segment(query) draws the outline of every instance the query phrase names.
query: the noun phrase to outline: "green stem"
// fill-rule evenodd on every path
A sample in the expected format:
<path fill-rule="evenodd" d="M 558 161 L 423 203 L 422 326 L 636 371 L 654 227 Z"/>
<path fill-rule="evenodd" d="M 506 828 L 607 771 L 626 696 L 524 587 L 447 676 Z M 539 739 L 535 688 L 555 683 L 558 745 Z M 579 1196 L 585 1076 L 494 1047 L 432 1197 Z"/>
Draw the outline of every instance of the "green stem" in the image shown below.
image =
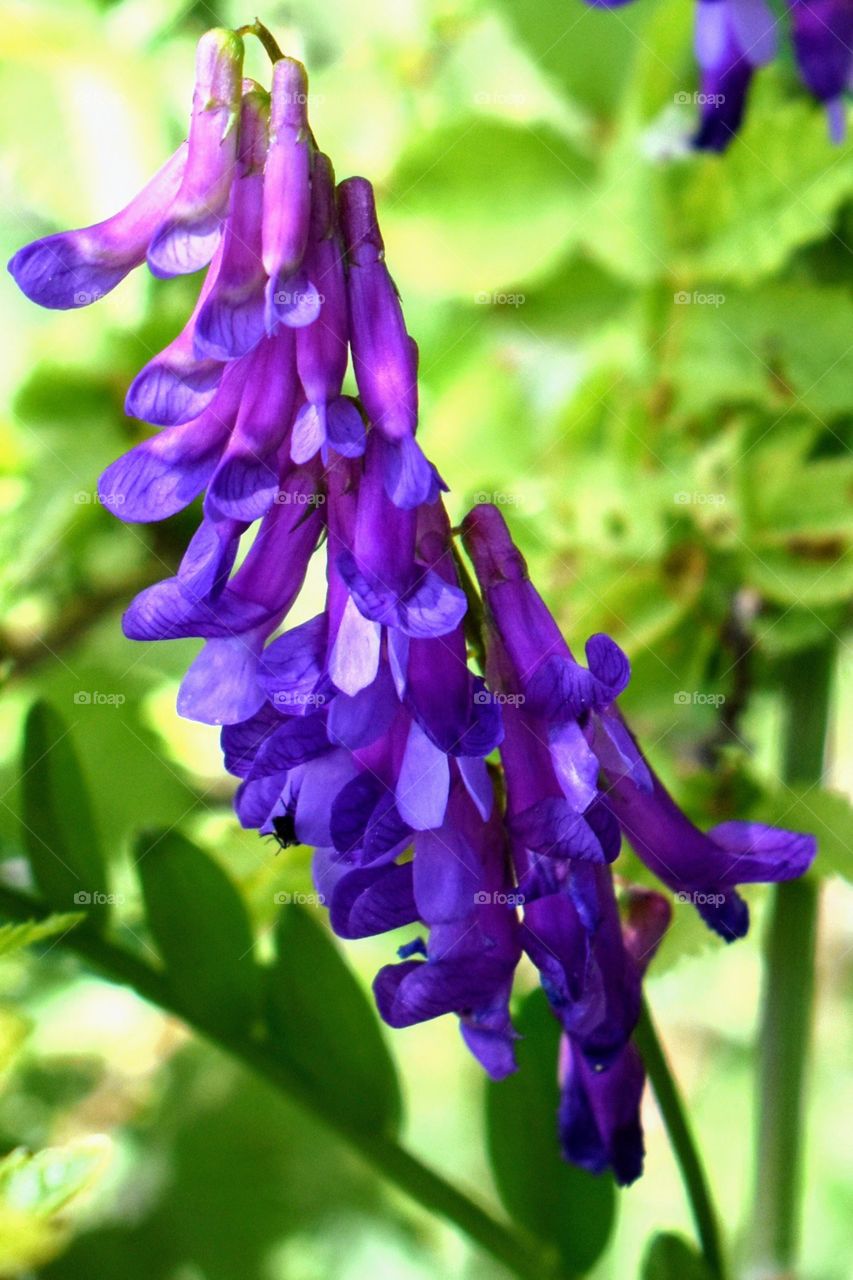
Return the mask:
<path fill-rule="evenodd" d="M 656 1031 L 648 1006 L 644 1000 L 634 1038 L 644 1062 L 682 1178 L 704 1257 L 713 1276 L 723 1280 L 725 1270 L 718 1222 L 707 1180 L 687 1118 L 685 1107 Z"/>
<path fill-rule="evenodd" d="M 309 1082 L 297 1074 L 264 1043 L 250 1041 L 192 1024 L 162 974 L 84 922 L 63 935 L 62 945 L 78 954 L 109 980 L 130 986 L 141 996 L 192 1025 L 210 1041 L 274 1085 L 354 1149 L 370 1165 L 427 1210 L 454 1223 L 469 1238 L 521 1280 L 563 1280 L 564 1273 L 557 1268 L 552 1257 L 535 1242 L 497 1220 L 457 1188 L 422 1163 L 393 1138 L 381 1132 L 367 1132 L 350 1122 L 344 1112 L 330 1114 L 314 1096 Z M 0 887 L 0 915 L 19 921 L 45 918 L 51 911 L 47 906 L 9 888 Z"/>
<path fill-rule="evenodd" d="M 796 1262 L 800 1224 L 805 1080 L 810 1046 L 814 989 L 818 904 L 818 882 L 807 878 L 774 887 L 765 941 L 764 986 L 758 1046 L 756 1169 L 749 1253 L 759 1275 L 792 1274 Z M 830 643 L 800 656 L 783 671 L 786 718 L 782 772 L 785 783 L 811 786 L 819 784 L 823 773 L 834 647 Z"/>
<path fill-rule="evenodd" d="M 283 53 L 269 29 L 256 18 L 253 23 L 245 25 L 237 29 L 236 34 L 242 37 L 249 35 L 256 37 L 265 49 L 272 63 L 279 61 L 284 57 Z"/>

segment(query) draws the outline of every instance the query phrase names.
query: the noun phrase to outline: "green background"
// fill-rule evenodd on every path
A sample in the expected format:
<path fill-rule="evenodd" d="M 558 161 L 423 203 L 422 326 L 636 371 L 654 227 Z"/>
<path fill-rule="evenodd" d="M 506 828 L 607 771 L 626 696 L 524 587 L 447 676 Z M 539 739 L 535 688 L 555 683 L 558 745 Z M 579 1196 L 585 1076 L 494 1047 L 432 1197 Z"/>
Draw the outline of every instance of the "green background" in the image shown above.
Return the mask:
<path fill-rule="evenodd" d="M 478 499 L 501 504 L 573 646 L 605 628 L 629 651 L 635 675 L 623 702 L 652 759 L 699 825 L 751 814 L 818 834 L 823 888 L 814 1056 L 808 1117 L 803 1276 L 841 1280 L 853 1197 L 842 1117 L 851 1113 L 850 1027 L 843 1014 L 851 978 L 850 815 L 852 679 L 845 639 L 852 579 L 853 145 L 831 147 L 821 111 L 799 91 L 786 60 L 760 74 L 742 135 L 724 158 L 686 153 L 695 85 L 689 0 L 644 0 L 608 15 L 571 0 L 297 0 L 259 12 L 283 48 L 308 64 L 313 131 L 341 177 L 361 172 L 376 183 L 388 260 L 421 352 L 421 441 L 450 485 L 453 518 Z M 215 730 L 178 720 L 174 693 L 197 644 L 136 645 L 120 635 L 121 604 L 174 566 L 197 518 L 192 511 L 156 527 L 123 527 L 96 504 L 97 475 L 142 434 L 121 412 L 131 376 L 182 327 L 197 281 L 156 282 L 141 270 L 96 307 L 72 314 L 38 312 L 9 283 L 0 293 L 0 645 L 0 850 L 13 877 L 23 866 L 18 777 L 24 714 L 36 696 L 47 697 L 72 729 L 118 889 L 123 928 L 144 935 L 130 839 L 148 825 L 178 825 L 228 869 L 267 940 L 278 910 L 274 895 L 310 889 L 308 851 L 281 855 L 233 822 Z M 0 1144 L 41 1150 L 104 1134 L 99 1171 L 44 1276 L 162 1280 L 342 1280 L 499 1277 L 500 1269 L 368 1172 L 352 1153 L 277 1095 L 127 990 L 101 983 L 50 942 L 0 958 Z M 171 1 L 0 3 L 1 248 L 7 257 L 34 236 L 103 218 L 127 201 L 182 136 L 191 92 L 193 43 L 207 26 L 252 21 L 253 11 Z M 731 1239 L 749 1222 L 753 1071 L 764 889 L 747 891 L 755 920 L 750 938 L 726 949 L 681 904 L 648 981 L 649 997 L 681 1081 Z M 484 1133 L 485 1084 L 450 1018 L 387 1036 L 403 1080 L 405 1140 L 421 1157 L 498 1206 Z M 780 783 L 780 672 L 827 643 L 837 652 L 830 763 L 823 788 L 792 789 Z M 645 1100 L 646 1177 L 619 1197 L 619 1222 L 594 1275 L 634 1279 L 653 1230 L 691 1231 L 683 1194 L 654 1102 Z M 387 937 L 346 945 L 346 959 L 365 987 L 399 940 Z M 322 576 L 317 567 L 294 621 L 321 608 Z M 536 1134 L 526 1171 L 532 1183 L 549 1177 Z M 269 80 L 260 46 L 249 46 L 250 73 Z M 648 879 L 628 852 L 617 868 L 628 878 Z M 0 1252 L 6 1222 L 0 1181 Z M 518 994 L 536 985 L 524 968 Z"/>

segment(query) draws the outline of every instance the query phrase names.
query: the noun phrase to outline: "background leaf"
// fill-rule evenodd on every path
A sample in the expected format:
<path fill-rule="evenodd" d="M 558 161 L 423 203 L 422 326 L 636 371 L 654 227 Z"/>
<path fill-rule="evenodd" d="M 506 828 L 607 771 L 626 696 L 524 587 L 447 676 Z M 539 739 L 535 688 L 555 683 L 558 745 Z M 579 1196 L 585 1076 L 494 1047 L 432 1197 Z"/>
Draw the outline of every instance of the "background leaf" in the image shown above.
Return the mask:
<path fill-rule="evenodd" d="M 712 1280 L 712 1274 L 703 1259 L 693 1246 L 681 1237 L 672 1233 L 660 1233 L 652 1239 L 643 1262 L 641 1280 Z"/>
<path fill-rule="evenodd" d="M 553 1244 L 569 1274 L 582 1274 L 591 1268 L 604 1249 L 614 1223 L 616 1192 L 610 1174 L 598 1177 L 567 1164 L 559 1155 L 557 1135 L 559 1026 L 542 991 L 537 990 L 527 997 L 515 1022 L 522 1039 L 517 1043 L 518 1072 L 501 1082 L 488 1082 L 486 1100 L 489 1151 L 495 1179 L 507 1211 L 541 1241 Z"/>
<path fill-rule="evenodd" d="M 348 1118 L 367 1130 L 373 1128 L 390 1132 L 399 1127 L 402 1103 L 395 1067 L 385 1042 L 374 1007 L 346 965 L 330 935 L 308 909 L 293 902 L 282 907 L 276 927 L 276 957 L 268 975 L 268 1016 L 275 1045 L 291 1067 L 308 1082 L 330 1112 L 343 1107 Z"/>
<path fill-rule="evenodd" d="M 163 959 L 169 985 L 188 1014 L 202 1025 L 231 1034 L 248 1033 L 258 1016 L 261 996 L 261 974 L 255 959 L 252 928 L 243 901 L 228 876 L 214 860 L 176 831 L 143 835 L 136 844 L 137 861 L 149 927 Z"/>
<path fill-rule="evenodd" d="M 38 702 L 32 707 L 26 720 L 22 780 L 23 836 L 38 887 L 51 905 L 62 911 L 81 905 L 96 919 L 103 920 L 107 913 L 108 884 L 105 858 L 98 837 L 84 780 L 73 746 L 69 729 L 58 714 L 46 703 Z"/>

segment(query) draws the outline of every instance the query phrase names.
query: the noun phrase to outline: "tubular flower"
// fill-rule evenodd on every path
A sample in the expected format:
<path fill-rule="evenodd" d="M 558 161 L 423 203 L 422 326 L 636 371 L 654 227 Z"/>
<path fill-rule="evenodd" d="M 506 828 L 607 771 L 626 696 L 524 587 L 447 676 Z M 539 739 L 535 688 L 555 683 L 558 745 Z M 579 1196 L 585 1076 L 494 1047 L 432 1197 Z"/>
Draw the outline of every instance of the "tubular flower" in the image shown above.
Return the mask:
<path fill-rule="evenodd" d="M 845 129 L 844 96 L 850 89 L 853 70 L 853 6 L 849 0 L 785 0 L 787 20 L 765 0 L 696 0 L 695 51 L 701 74 L 700 123 L 691 140 L 696 149 L 722 152 L 734 138 L 742 122 L 749 87 L 755 70 L 776 58 L 780 32 L 790 40 L 800 77 L 807 90 L 826 107 L 832 141 L 842 141 Z M 586 0 L 596 8 L 617 8 L 628 0 Z"/>
<path fill-rule="evenodd" d="M 25 294 L 49 307 L 74 307 L 99 298 L 144 260 L 160 276 L 207 267 L 194 310 L 181 333 L 136 376 L 126 398 L 127 413 L 163 428 L 108 466 L 99 484 L 103 504 L 127 522 L 160 521 L 201 498 L 199 523 L 174 574 L 142 591 L 125 611 L 125 634 L 145 641 L 197 637 L 203 645 L 179 686 L 179 713 L 220 728 L 225 767 L 238 781 L 234 809 L 241 824 L 287 844 L 314 846 L 314 877 L 340 937 L 359 938 L 413 926 L 418 933 L 377 976 L 373 990 L 383 1019 L 398 1028 L 453 1012 L 469 1050 L 495 1079 L 515 1070 L 510 1001 L 514 972 L 524 952 L 536 966 L 561 1031 L 559 1136 L 567 1159 L 627 1183 L 640 1174 L 643 1154 L 639 1115 L 644 1069 L 632 1041 L 644 971 L 667 926 L 670 904 L 658 893 L 630 891 L 621 910 L 612 873 L 623 835 L 669 888 L 689 898 L 726 939 L 745 933 L 748 917 L 735 885 L 802 874 L 814 853 L 812 839 L 754 824 L 726 823 L 703 836 L 679 810 L 650 769 L 615 705 L 631 674 L 627 658 L 609 636 L 592 636 L 580 665 L 538 593 L 497 509 L 477 506 L 461 529 L 485 602 L 487 666 L 482 676 L 468 666 L 469 584 L 461 581 L 439 475 L 418 444 L 417 351 L 385 259 L 372 188 L 364 178 L 336 181 L 308 126 L 305 69 L 288 57 L 274 63 L 271 94 L 242 77 L 242 43 L 236 34 L 214 30 L 200 41 L 189 139 L 127 209 L 95 227 L 48 237 L 19 251 L 9 267 Z M 322 612 L 294 626 L 289 620 L 314 557 L 324 558 L 326 589 Z M 359 397 L 344 394 L 350 356 Z"/>

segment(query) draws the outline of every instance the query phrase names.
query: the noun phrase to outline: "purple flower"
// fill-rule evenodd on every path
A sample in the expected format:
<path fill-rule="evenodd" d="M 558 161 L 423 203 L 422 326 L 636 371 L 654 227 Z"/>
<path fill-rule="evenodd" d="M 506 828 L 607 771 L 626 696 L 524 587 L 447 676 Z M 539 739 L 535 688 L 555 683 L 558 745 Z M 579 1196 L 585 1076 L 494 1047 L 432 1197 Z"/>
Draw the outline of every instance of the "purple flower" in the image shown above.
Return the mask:
<path fill-rule="evenodd" d="M 19 250 L 9 262 L 8 268 L 20 288 L 29 299 L 49 309 L 70 309 L 88 305 L 106 295 L 132 270 L 144 262 L 151 236 L 171 204 L 180 186 L 187 159 L 187 146 L 185 142 L 133 200 L 123 210 L 102 222 L 83 229 L 55 234 L 36 241 Z"/>
<path fill-rule="evenodd" d="M 341 220 L 347 255 L 347 290 L 354 369 L 364 411 L 387 447 L 382 450 L 386 492 L 396 504 L 409 509 L 434 499 L 437 476 L 414 440 L 418 417 L 417 348 L 406 329 L 401 302 L 384 260 L 384 244 L 377 220 L 373 190 L 368 180 L 353 177 L 339 186 Z"/>
<path fill-rule="evenodd" d="M 274 64 L 271 100 L 270 141 L 263 180 L 263 262 L 268 278 L 266 290 L 266 324 L 270 333 L 278 322 L 296 327 L 313 322 L 319 313 L 321 300 L 318 292 L 302 270 L 308 240 L 311 203 L 310 179 L 313 148 L 307 118 L 308 84 L 304 66 L 293 58 L 283 58 Z"/>
<path fill-rule="evenodd" d="M 737 134 L 743 118 L 747 94 L 754 72 L 777 56 L 780 15 L 764 0 L 697 0 L 695 40 L 696 55 L 701 72 L 700 124 L 691 141 L 696 149 L 722 152 Z M 790 38 L 803 85 L 827 108 L 832 140 L 838 142 L 844 137 L 844 95 L 850 89 L 853 66 L 853 8 L 848 0 L 786 0 L 790 21 Z M 628 0 L 586 0 L 595 7 L 616 8 Z"/>
<path fill-rule="evenodd" d="M 746 883 L 770 883 L 796 878 L 806 873 L 816 854 L 815 837 L 755 823 L 734 821 L 725 822 L 703 834 L 692 824 L 650 769 L 652 791 L 640 791 L 629 778 L 615 768 L 608 770 L 607 807 L 614 813 L 636 852 L 655 874 L 676 893 L 679 900 L 693 903 L 707 924 L 727 941 L 746 935 L 750 918 L 746 904 L 736 891 L 736 885 Z"/>
<path fill-rule="evenodd" d="M 186 164 L 179 190 L 167 214 L 153 234 L 147 255 L 149 267 L 156 276 L 167 277 L 197 271 L 210 261 L 220 241 L 232 183 L 237 164 L 243 56 L 243 42 L 237 34 L 227 29 L 214 28 L 199 40 L 196 57 L 196 74 Z"/>
<path fill-rule="evenodd" d="M 791 21 L 791 36 L 795 55 L 802 80 L 811 93 L 827 107 L 833 141 L 841 142 L 845 131 L 844 94 L 850 89 L 853 70 L 853 6 L 849 0 L 787 0 Z"/>

